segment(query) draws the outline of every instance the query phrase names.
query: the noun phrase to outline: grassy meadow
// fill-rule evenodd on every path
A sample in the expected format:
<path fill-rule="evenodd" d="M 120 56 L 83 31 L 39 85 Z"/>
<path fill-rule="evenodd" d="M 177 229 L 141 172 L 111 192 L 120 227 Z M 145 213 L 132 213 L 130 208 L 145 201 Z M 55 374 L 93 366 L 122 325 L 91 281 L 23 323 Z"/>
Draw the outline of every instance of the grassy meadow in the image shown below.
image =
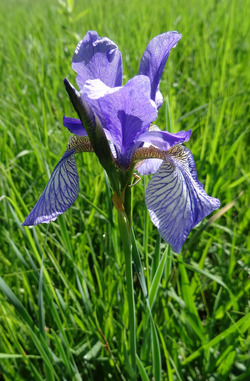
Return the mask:
<path fill-rule="evenodd" d="M 160 238 L 156 228 L 151 224 L 143 196 L 150 177 L 144 177 L 133 189 L 133 223 L 137 245 L 142 263 L 153 317 L 159 341 L 161 369 L 154 369 L 156 352 L 145 299 L 135 270 L 134 281 L 137 330 L 138 380 L 189 381 L 242 381 L 250 379 L 249 340 L 250 317 L 249 306 L 249 185 L 249 68 L 249 2 L 242 0 L 179 1 L 93 0 L 11 0 L 0 2 L 0 381 L 21 381 L 130 380 L 128 303 L 126 297 L 125 264 L 117 224 L 117 216 L 111 201 L 112 194 L 103 170 L 94 154 L 78 154 L 76 158 L 80 179 L 80 195 L 71 208 L 51 224 L 29 228 L 20 226 L 41 194 L 53 169 L 65 150 L 70 134 L 62 124 L 63 115 L 76 117 L 63 84 L 65 76 L 75 85 L 75 75 L 71 67 L 71 59 L 76 45 L 88 30 L 96 30 L 100 36 L 107 36 L 117 44 L 123 55 L 124 83 L 138 72 L 141 57 L 150 39 L 168 30 L 176 30 L 184 36 L 169 56 L 160 85 L 164 100 L 157 122 L 159 127 L 173 132 L 192 129 L 191 140 L 185 144 L 193 153 L 199 178 L 208 194 L 221 199 L 221 209 L 201 222 L 189 235 L 181 254 L 175 255 Z"/>

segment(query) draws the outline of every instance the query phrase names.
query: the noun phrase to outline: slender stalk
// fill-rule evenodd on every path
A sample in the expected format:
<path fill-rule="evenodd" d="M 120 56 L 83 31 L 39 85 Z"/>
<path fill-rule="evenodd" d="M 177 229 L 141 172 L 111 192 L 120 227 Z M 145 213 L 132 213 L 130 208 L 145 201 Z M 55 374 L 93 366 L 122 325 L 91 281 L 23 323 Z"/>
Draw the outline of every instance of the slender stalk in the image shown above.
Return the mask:
<path fill-rule="evenodd" d="M 132 260 L 132 250 L 131 231 L 129 222 L 126 213 L 118 210 L 118 220 L 120 233 L 124 248 L 125 259 L 126 273 L 127 295 L 129 310 L 129 327 L 130 347 L 130 351 L 131 361 L 133 372 L 133 380 L 136 380 L 136 324 L 135 311 L 134 292 L 133 283 Z"/>

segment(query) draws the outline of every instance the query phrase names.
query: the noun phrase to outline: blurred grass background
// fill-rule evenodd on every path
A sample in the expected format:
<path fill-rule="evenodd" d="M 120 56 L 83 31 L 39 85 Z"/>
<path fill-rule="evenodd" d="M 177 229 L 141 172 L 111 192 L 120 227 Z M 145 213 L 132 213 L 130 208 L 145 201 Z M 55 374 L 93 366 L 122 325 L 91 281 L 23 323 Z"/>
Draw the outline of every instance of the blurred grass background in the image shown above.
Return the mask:
<path fill-rule="evenodd" d="M 30 229 L 21 226 L 47 183 L 50 174 L 66 147 L 70 134 L 62 125 L 62 115 L 75 116 L 63 85 L 64 76 L 74 83 L 71 60 L 76 44 L 88 30 L 96 30 L 100 36 L 106 36 L 116 42 L 123 55 L 124 83 L 138 72 L 141 55 L 152 37 L 168 30 L 177 30 L 184 36 L 171 53 L 161 81 L 161 91 L 166 98 L 156 123 L 163 129 L 179 130 L 193 128 L 191 140 L 186 144 L 193 152 L 200 180 L 209 194 L 221 199 L 222 209 L 212 220 L 206 219 L 190 235 L 180 256 L 172 254 L 167 257 L 153 310 L 162 352 L 162 380 L 245 380 L 249 379 L 249 255 L 249 95 L 249 3 L 242 0 L 200 1 L 128 1 L 124 0 L 54 1 L 9 0 L 0 2 L 0 280 L 0 380 L 124 380 L 129 380 L 128 350 L 127 346 L 128 308 L 126 301 L 124 260 L 117 229 L 116 215 L 112 210 L 111 194 L 102 169 L 93 155 L 85 154 L 76 157 L 80 179 L 80 196 L 70 210 L 49 226 L 43 225 Z M 144 178 L 133 190 L 134 228 L 149 290 L 157 267 L 167 245 L 159 240 L 157 231 L 152 225 L 145 209 L 144 196 L 148 179 Z M 145 304 L 138 280 L 135 275 L 137 326 L 137 351 L 145 370 L 152 376 L 151 339 Z M 43 273 L 39 270 L 43 254 Z"/>

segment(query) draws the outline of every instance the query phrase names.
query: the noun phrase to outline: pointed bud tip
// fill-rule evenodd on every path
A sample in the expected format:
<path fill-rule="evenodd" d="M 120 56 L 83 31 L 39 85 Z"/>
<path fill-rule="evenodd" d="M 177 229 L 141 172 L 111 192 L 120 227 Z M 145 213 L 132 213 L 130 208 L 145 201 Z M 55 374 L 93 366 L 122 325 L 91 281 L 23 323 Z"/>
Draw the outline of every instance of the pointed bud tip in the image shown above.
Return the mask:
<path fill-rule="evenodd" d="M 72 90 L 75 94 L 78 94 L 78 92 L 74 87 L 68 80 L 67 78 L 64 78 L 64 83 L 66 90 L 69 94 L 70 91 L 72 94 Z"/>

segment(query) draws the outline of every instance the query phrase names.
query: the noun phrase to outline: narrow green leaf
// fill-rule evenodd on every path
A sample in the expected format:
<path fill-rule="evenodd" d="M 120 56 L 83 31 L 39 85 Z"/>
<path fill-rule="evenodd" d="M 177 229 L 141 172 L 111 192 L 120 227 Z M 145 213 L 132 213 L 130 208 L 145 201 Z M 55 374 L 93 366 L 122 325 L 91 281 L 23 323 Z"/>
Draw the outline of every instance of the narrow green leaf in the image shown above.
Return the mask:
<path fill-rule="evenodd" d="M 159 342 L 157 333 L 155 325 L 151 311 L 151 306 L 149 301 L 150 297 L 150 293 L 148 298 L 146 283 L 143 271 L 139 253 L 137 248 L 134 233 L 132 229 L 132 250 L 133 258 L 135 265 L 137 273 L 142 289 L 145 298 L 148 311 L 150 317 L 151 327 L 152 343 L 153 365 L 153 372 L 155 381 L 161 381 L 161 355 Z M 160 280 L 164 269 L 164 265 L 166 261 L 166 257 L 168 250 L 166 249 L 164 253 L 160 263 L 157 269 L 153 282 L 151 286 L 151 290 L 153 290 L 151 298 L 153 303 L 158 289 Z M 138 358 L 137 361 L 138 364 Z"/>
<path fill-rule="evenodd" d="M 152 308 L 159 288 L 162 276 L 165 266 L 167 257 L 170 255 L 170 251 L 171 249 L 169 245 L 168 245 L 163 254 L 159 264 L 156 271 L 155 275 L 150 288 L 149 295 L 149 304 L 151 308 Z"/>
<path fill-rule="evenodd" d="M 194 331 L 199 337 L 204 344 L 205 339 L 204 332 L 199 316 L 196 306 L 194 302 L 193 296 L 191 292 L 191 289 L 189 281 L 185 267 L 186 265 L 184 263 L 181 255 L 178 255 L 178 262 L 180 271 L 181 279 L 181 288 L 183 299 L 186 305 L 187 318 Z"/>
<path fill-rule="evenodd" d="M 154 277 L 159 264 L 160 258 L 160 248 L 161 238 L 159 234 L 158 234 L 155 246 L 154 254 L 153 259 L 151 272 L 150 277 L 151 283 Z"/>
<path fill-rule="evenodd" d="M 156 329 L 155 324 L 152 317 L 151 322 L 151 326 L 152 342 L 153 366 L 153 370 L 154 380 L 157 381 L 161 381 L 161 371 L 162 367 L 161 362 L 161 357 L 160 346 L 158 337 Z"/>
<path fill-rule="evenodd" d="M 59 357 L 64 364 L 66 369 L 67 369 L 68 374 L 72 374 L 71 364 L 70 363 L 70 359 L 65 352 L 64 347 L 63 349 L 62 341 L 60 337 L 58 337 L 57 333 L 53 330 L 52 329 L 52 334 L 55 341 L 56 351 L 57 352 L 58 350 L 59 356 Z"/>
<path fill-rule="evenodd" d="M 232 325 L 227 329 L 222 332 L 213 339 L 204 345 L 194 352 L 182 362 L 183 366 L 192 361 L 199 356 L 200 356 L 203 350 L 206 350 L 214 346 L 220 342 L 221 341 L 225 339 L 230 335 L 239 330 L 242 334 L 247 330 L 250 328 L 250 313 L 249 313 L 240 319 Z"/>
<path fill-rule="evenodd" d="M 225 167 L 226 164 L 231 157 L 234 153 L 235 151 L 238 147 L 241 142 L 241 141 L 247 133 L 249 131 L 249 127 L 242 132 L 242 133 L 235 141 L 230 147 L 227 152 L 227 154 L 224 160 L 222 160 L 220 164 L 219 169 L 220 170 Z"/>
<path fill-rule="evenodd" d="M 133 227 L 132 230 L 132 256 L 136 270 L 140 283 L 145 299 L 147 299 L 148 295 L 147 286 L 146 287 L 146 282 L 142 265 L 139 252 L 137 246 L 136 242 Z"/>
<path fill-rule="evenodd" d="M 197 240 L 199 235 L 205 230 L 213 223 L 218 219 L 221 217 L 229 210 L 234 206 L 237 201 L 243 194 L 243 192 L 241 192 L 234 200 L 220 209 L 215 214 L 210 217 L 208 221 L 203 225 L 193 234 L 191 238 L 186 245 L 185 249 L 187 250 L 189 249 L 190 250 Z"/>
<path fill-rule="evenodd" d="M 41 334 L 45 337 L 45 320 L 43 304 L 43 263 L 43 254 L 42 256 L 40 272 L 39 280 L 38 299 L 38 323 Z"/>
<path fill-rule="evenodd" d="M 25 356 L 21 354 L 14 354 L 0 353 L 0 359 L 23 359 L 24 357 L 37 359 L 41 359 L 41 356 L 35 355 L 25 355 Z"/>
<path fill-rule="evenodd" d="M 185 263 L 185 267 L 191 270 L 201 274 L 214 281 L 222 286 L 226 289 L 230 296 L 232 305 L 233 305 L 236 310 L 238 309 L 237 299 L 230 289 L 229 288 L 222 280 L 219 276 L 215 275 L 208 271 L 200 269 L 194 262 L 192 265 Z"/>
<path fill-rule="evenodd" d="M 150 380 L 142 363 L 139 357 L 138 356 L 137 354 L 136 356 L 137 363 L 137 367 L 138 367 L 141 378 L 142 381 L 150 381 Z"/>
<path fill-rule="evenodd" d="M 97 341 L 88 352 L 84 355 L 84 359 L 86 360 L 90 360 L 94 358 L 96 358 L 97 355 L 100 351 L 102 347 L 102 343 L 99 341 Z"/>
<path fill-rule="evenodd" d="M 1 276 L 0 277 L 0 290 L 4 293 L 2 294 L 6 295 L 10 302 L 15 308 L 22 318 L 29 326 L 34 328 L 34 324 L 33 321 L 27 311 L 19 300 L 9 287 L 5 282 Z"/>

